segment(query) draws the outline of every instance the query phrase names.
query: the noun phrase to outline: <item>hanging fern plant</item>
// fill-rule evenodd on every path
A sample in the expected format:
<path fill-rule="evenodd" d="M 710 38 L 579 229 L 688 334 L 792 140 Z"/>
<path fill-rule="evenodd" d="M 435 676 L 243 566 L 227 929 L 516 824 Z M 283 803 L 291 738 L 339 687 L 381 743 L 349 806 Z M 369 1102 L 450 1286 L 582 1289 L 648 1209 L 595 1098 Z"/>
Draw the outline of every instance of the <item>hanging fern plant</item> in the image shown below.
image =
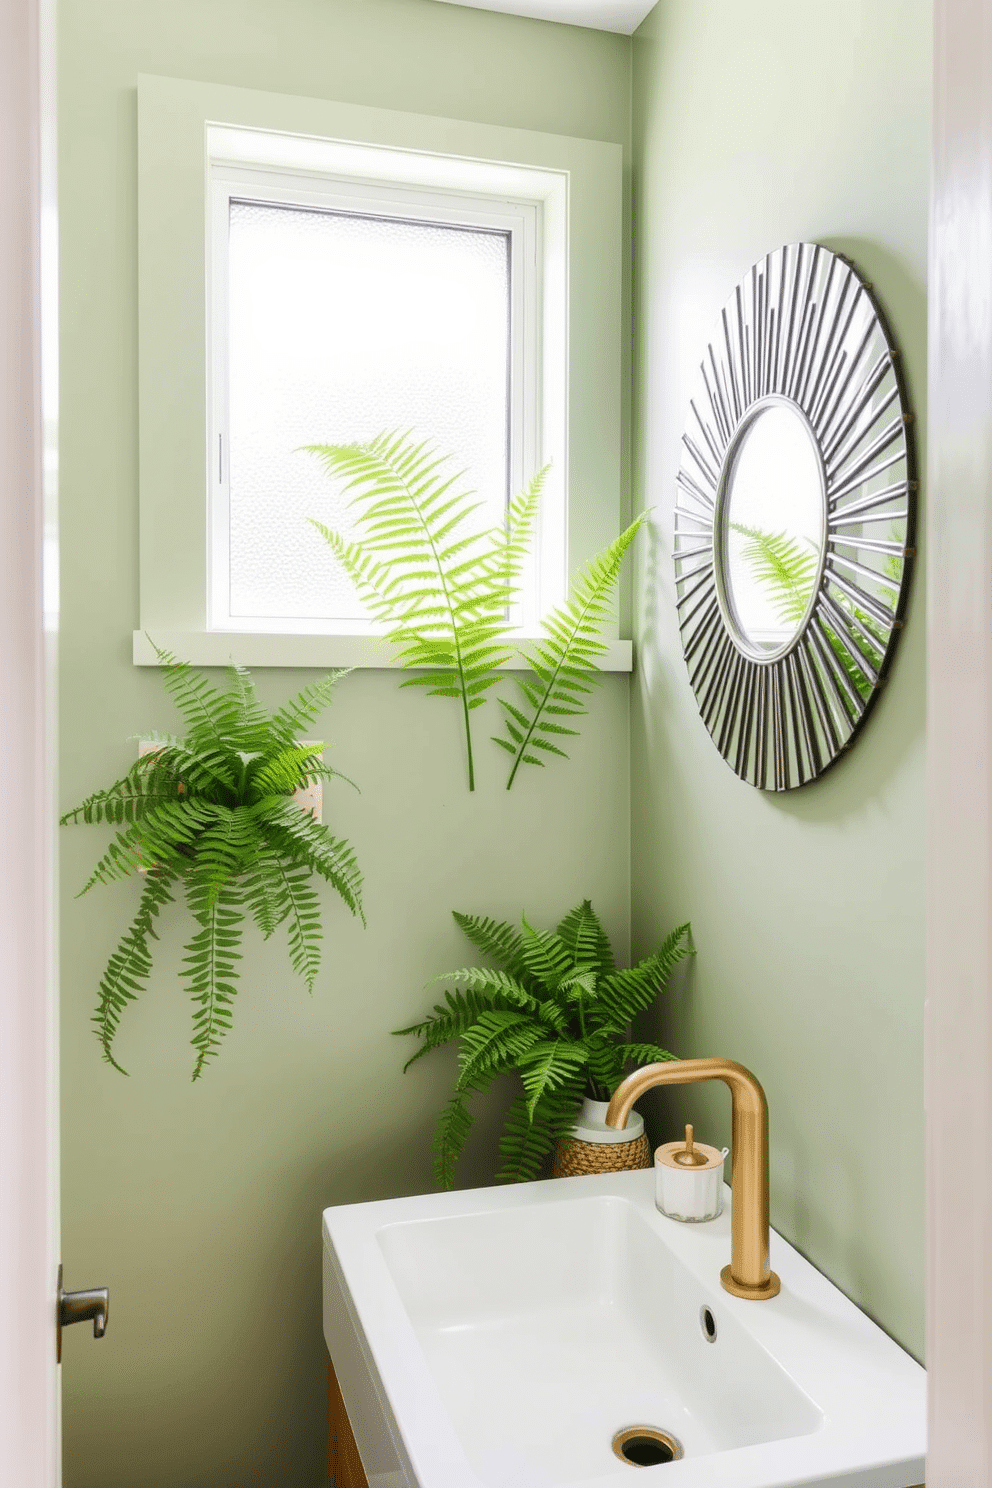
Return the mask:
<path fill-rule="evenodd" d="M 405 1069 L 429 1052 L 455 1041 L 459 1043 L 459 1068 L 452 1097 L 439 1118 L 435 1141 L 436 1175 L 442 1189 L 453 1186 L 455 1165 L 472 1123 L 467 1100 L 505 1074 L 517 1078 L 522 1087 L 507 1116 L 500 1144 L 502 1183 L 537 1178 L 555 1142 L 570 1133 L 585 1095 L 609 1100 L 629 1066 L 676 1058 L 655 1044 L 629 1041 L 629 1024 L 654 1003 L 676 964 L 690 954 L 688 923 L 675 929 L 656 952 L 631 968 L 617 967 L 610 943 L 588 899 L 567 914 L 553 933 L 536 930 L 523 918 L 521 931 L 506 923 L 457 913 L 453 917 L 472 942 L 497 965 L 466 967 L 436 978 L 449 985 L 429 1016 L 396 1033 L 423 1040 Z"/>
<path fill-rule="evenodd" d="M 568 758 L 562 741 L 578 732 L 561 721 L 585 714 L 585 699 L 600 678 L 597 660 L 607 649 L 600 635 L 610 615 L 623 558 L 645 518 L 641 517 L 582 570 L 567 601 L 542 620 L 542 639 L 514 647 L 509 619 L 532 539 L 547 469 L 541 471 L 510 505 L 505 524 L 485 531 L 472 521 L 480 506 L 461 473 L 450 475 L 451 459 L 405 433 L 388 433 L 366 444 L 306 446 L 332 476 L 342 479 L 356 509 L 357 537 L 352 541 L 314 520 L 374 618 L 383 625 L 403 667 L 423 672 L 403 682 L 461 703 L 470 791 L 477 779 L 470 717 L 498 682 L 507 680 L 501 670 L 519 649 L 529 669 L 515 703 L 500 695 L 505 733 L 494 740 L 513 757 L 506 788 L 511 789 L 521 764 L 544 766 L 550 757 Z"/>
<path fill-rule="evenodd" d="M 291 964 L 311 991 L 319 968 L 322 935 L 320 899 L 311 879 L 316 875 L 330 884 L 353 914 L 362 918 L 361 877 L 351 845 L 334 837 L 291 799 L 295 791 L 314 779 L 329 780 L 339 774 L 322 761 L 323 744 L 298 740 L 327 706 L 340 673 L 326 676 L 271 714 L 261 706 L 247 671 L 234 665 L 227 669 L 227 689 L 219 692 L 201 673 L 159 650 L 165 684 L 188 727 L 185 737 L 149 734 L 156 747 L 106 790 L 98 791 L 61 818 L 63 824 L 107 822 L 121 828 L 81 891 L 142 873 L 145 880 L 138 911 L 106 965 L 93 1022 L 107 1061 L 125 1074 L 112 1049 L 124 1008 L 148 985 L 158 916 L 181 886 L 196 930 L 186 947 L 183 972 L 193 1003 L 194 1081 L 216 1053 L 231 1024 L 244 919 L 250 915 L 266 939 L 286 923 Z"/>

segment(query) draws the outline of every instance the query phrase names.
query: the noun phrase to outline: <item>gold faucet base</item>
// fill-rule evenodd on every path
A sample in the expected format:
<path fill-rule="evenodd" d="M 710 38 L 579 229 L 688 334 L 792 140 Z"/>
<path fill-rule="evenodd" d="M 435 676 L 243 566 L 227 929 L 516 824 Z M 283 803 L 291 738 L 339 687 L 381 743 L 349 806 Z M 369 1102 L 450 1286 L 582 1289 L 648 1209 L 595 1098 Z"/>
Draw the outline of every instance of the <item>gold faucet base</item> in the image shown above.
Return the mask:
<path fill-rule="evenodd" d="M 770 1271 L 768 1281 L 760 1286 L 750 1286 L 742 1284 L 733 1278 L 731 1266 L 727 1265 L 721 1270 L 720 1277 L 723 1288 L 731 1294 L 740 1298 L 751 1300 L 766 1300 L 774 1297 L 780 1293 L 781 1283 L 776 1273 Z"/>

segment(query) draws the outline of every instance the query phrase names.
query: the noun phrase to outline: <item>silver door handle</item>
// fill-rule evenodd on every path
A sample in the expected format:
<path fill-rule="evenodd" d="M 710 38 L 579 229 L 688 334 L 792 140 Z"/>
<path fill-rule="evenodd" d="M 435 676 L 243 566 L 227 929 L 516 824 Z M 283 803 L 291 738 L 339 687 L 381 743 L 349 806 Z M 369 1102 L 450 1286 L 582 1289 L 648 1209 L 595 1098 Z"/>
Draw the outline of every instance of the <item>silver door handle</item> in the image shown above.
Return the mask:
<path fill-rule="evenodd" d="M 106 1287 L 68 1292 L 64 1291 L 62 1285 L 63 1268 L 60 1263 L 58 1274 L 56 1319 L 57 1339 L 57 1362 L 61 1361 L 62 1328 L 72 1324 L 92 1320 L 94 1337 L 101 1338 L 105 1334 L 109 1312 L 109 1291 Z"/>

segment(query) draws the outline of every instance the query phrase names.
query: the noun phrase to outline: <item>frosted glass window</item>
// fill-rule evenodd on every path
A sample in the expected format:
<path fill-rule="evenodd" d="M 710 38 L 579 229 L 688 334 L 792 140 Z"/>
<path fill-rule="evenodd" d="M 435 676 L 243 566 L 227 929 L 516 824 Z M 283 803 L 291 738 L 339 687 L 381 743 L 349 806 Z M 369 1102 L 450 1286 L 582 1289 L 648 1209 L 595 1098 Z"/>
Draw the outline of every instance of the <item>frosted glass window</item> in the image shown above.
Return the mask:
<path fill-rule="evenodd" d="M 347 508 L 316 460 L 299 449 L 306 444 L 364 441 L 387 429 L 412 429 L 456 456 L 484 505 L 478 519 L 492 526 L 503 519 L 508 495 L 510 307 L 510 235 L 505 232 L 314 209 L 231 200 L 228 262 L 230 619 L 362 619 L 363 609 L 322 539 L 307 522 L 311 516 L 344 532 L 351 530 Z"/>

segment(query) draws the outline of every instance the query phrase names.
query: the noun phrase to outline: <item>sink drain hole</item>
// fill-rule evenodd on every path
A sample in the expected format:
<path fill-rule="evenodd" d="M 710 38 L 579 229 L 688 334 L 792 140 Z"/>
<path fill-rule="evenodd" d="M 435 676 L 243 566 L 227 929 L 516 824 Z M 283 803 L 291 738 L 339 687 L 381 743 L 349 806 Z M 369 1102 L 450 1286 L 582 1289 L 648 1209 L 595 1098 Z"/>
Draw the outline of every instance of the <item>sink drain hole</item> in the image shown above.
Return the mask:
<path fill-rule="evenodd" d="M 613 1438 L 612 1447 L 616 1456 L 628 1464 L 643 1467 L 665 1464 L 683 1458 L 682 1444 L 672 1434 L 650 1426 L 633 1426 L 618 1432 Z"/>

